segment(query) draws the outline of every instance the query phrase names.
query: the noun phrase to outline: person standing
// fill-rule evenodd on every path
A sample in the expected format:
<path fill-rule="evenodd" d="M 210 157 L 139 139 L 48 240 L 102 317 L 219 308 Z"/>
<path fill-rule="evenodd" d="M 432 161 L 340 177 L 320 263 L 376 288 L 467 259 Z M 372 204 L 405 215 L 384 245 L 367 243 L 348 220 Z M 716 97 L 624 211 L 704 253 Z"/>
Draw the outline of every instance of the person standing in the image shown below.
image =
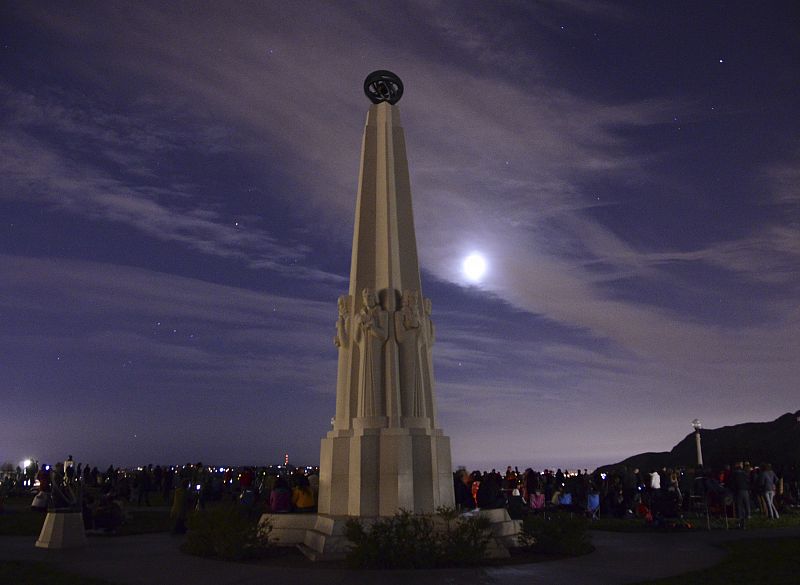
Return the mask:
<path fill-rule="evenodd" d="M 747 472 L 744 470 L 742 462 L 737 462 L 733 471 L 730 475 L 729 482 L 729 489 L 734 493 L 736 514 L 738 521 L 739 528 L 743 530 L 746 526 L 746 521 L 751 515 L 749 491 L 749 478 Z"/>
<path fill-rule="evenodd" d="M 768 517 L 774 519 L 778 519 L 779 515 L 774 504 L 774 498 L 778 481 L 777 476 L 773 470 L 771 464 L 765 463 L 759 477 L 759 481 L 760 487 L 765 499 Z"/>
<path fill-rule="evenodd" d="M 138 487 L 137 502 L 137 506 L 141 506 L 144 502 L 148 506 L 150 506 L 149 494 L 151 487 L 151 481 L 149 469 L 148 467 L 142 467 L 137 474 L 136 483 Z"/>
<path fill-rule="evenodd" d="M 465 469 L 459 469 L 454 475 L 454 498 L 457 510 L 462 511 L 471 510 L 475 508 L 475 503 L 472 494 L 471 477 Z"/>
<path fill-rule="evenodd" d="M 654 469 L 650 474 L 650 487 L 649 485 L 651 491 L 657 491 L 661 489 L 661 478 L 657 470 Z"/>
<path fill-rule="evenodd" d="M 187 530 L 186 522 L 188 515 L 188 496 L 189 480 L 181 479 L 174 493 L 173 503 L 170 512 L 170 517 L 173 523 L 172 534 L 185 534 Z"/>
<path fill-rule="evenodd" d="M 64 471 L 64 475 L 67 481 L 70 482 L 72 481 L 75 475 L 75 471 L 74 462 L 73 456 L 70 454 L 64 462 L 63 467 Z"/>

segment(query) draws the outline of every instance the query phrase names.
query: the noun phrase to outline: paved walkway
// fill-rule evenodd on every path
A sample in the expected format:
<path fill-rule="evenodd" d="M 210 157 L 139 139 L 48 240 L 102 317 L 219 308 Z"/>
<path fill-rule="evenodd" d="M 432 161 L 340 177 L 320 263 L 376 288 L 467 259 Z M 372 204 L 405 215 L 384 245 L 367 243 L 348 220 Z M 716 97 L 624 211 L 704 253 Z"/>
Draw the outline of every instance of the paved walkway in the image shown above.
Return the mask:
<path fill-rule="evenodd" d="M 230 563 L 199 558 L 180 553 L 179 546 L 182 539 L 165 534 L 101 538 L 90 538 L 88 548 L 68 551 L 37 549 L 31 537 L 0 537 L 0 560 L 29 560 L 46 561 L 71 572 L 103 578 L 118 584 L 145 585 L 160 582 L 172 585 L 251 585 L 278 582 L 335 585 L 355 585 L 377 583 L 384 585 L 426 585 L 451 584 L 496 585 L 568 583 L 572 585 L 607 585 L 629 583 L 673 575 L 714 565 L 724 557 L 724 551 L 716 545 L 725 541 L 743 538 L 800 537 L 800 527 L 762 531 L 700 531 L 675 534 L 591 532 L 596 551 L 582 557 L 524 565 L 428 571 L 351 571 L 319 564 L 295 568 L 253 563 Z"/>

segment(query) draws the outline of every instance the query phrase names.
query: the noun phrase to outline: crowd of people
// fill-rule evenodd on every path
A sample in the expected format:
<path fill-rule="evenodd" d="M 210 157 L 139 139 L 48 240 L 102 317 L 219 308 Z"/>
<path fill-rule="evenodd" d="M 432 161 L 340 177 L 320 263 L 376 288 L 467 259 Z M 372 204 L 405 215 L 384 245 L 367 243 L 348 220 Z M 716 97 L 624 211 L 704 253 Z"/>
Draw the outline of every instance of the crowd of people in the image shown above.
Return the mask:
<path fill-rule="evenodd" d="M 645 472 L 637 468 L 620 467 L 612 470 L 576 471 L 519 469 L 509 466 L 504 473 L 457 470 L 454 475 L 455 505 L 460 510 L 507 508 L 513 518 L 555 509 L 597 517 L 641 517 L 653 522 L 680 517 L 699 508 L 710 513 L 737 519 L 742 528 L 755 513 L 776 520 L 782 508 L 799 505 L 800 497 L 797 469 L 792 467 L 776 470 L 766 463 L 756 467 L 745 461 L 719 469 L 699 468 L 656 469 Z M 131 469 L 109 467 L 103 471 L 69 458 L 52 466 L 35 463 L 7 474 L 0 485 L 0 493 L 35 493 L 31 508 L 38 510 L 72 507 L 83 511 L 87 528 L 112 530 L 124 521 L 126 506 L 151 506 L 155 495 L 161 506 L 170 506 L 175 532 L 184 532 L 189 510 L 204 508 L 208 501 L 235 501 L 252 514 L 316 511 L 319 486 L 318 469 L 286 466 L 254 467 L 211 467 L 198 463 L 179 466 L 149 465 Z"/>
<path fill-rule="evenodd" d="M 514 519 L 526 514 L 555 509 L 581 513 L 594 517 L 602 515 L 613 517 L 642 517 L 651 522 L 661 522 L 669 518 L 681 518 L 685 513 L 701 511 L 736 519 L 742 529 L 755 512 L 766 518 L 776 519 L 780 517 L 779 509 L 800 504 L 800 488 L 796 466 L 775 471 L 768 462 L 754 468 L 749 462 L 738 462 L 720 469 L 694 468 L 654 469 L 648 472 L 623 466 L 613 470 L 565 472 L 560 469 L 540 472 L 529 468 L 523 472 L 509 466 L 505 473 L 458 470 L 454 476 L 455 504 L 461 509 L 506 507 Z"/>
<path fill-rule="evenodd" d="M 259 514 L 263 512 L 283 513 L 315 511 L 319 485 L 317 468 L 296 468 L 289 466 L 249 467 L 211 467 L 198 463 L 179 466 L 148 465 L 132 469 L 109 467 L 103 471 L 93 466 L 75 462 L 71 454 L 67 459 L 52 466 L 33 462 L 23 469 L 18 467 L 15 473 L 7 473 L 0 483 L 0 503 L 4 494 L 33 494 L 32 509 L 37 511 L 72 508 L 83 512 L 86 529 L 114 530 L 123 523 L 129 506 L 149 507 L 155 502 L 163 506 L 169 506 L 175 532 L 185 532 L 188 513 L 194 509 L 204 509 L 209 502 L 236 501 L 245 513 Z"/>

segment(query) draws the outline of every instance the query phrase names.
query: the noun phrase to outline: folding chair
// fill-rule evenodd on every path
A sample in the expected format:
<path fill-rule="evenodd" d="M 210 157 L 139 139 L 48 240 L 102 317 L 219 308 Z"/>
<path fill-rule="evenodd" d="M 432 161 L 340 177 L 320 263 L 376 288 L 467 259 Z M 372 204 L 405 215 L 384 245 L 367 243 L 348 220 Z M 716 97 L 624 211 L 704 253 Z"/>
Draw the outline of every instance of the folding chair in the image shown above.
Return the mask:
<path fill-rule="evenodd" d="M 535 492 L 529 496 L 529 505 L 531 509 L 535 512 L 539 512 L 545 509 L 545 497 L 543 493 L 539 492 Z"/>

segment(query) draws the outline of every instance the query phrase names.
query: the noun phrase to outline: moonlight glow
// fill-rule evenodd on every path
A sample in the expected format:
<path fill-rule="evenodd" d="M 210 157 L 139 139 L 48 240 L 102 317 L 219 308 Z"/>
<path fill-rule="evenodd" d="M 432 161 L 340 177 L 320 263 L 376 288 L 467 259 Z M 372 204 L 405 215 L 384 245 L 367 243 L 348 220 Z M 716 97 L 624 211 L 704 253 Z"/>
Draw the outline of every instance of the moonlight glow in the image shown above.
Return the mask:
<path fill-rule="evenodd" d="M 480 282 L 485 274 L 487 267 L 487 263 L 484 257 L 478 253 L 472 253 L 463 260 L 462 269 L 465 276 L 469 281 L 475 283 Z"/>

